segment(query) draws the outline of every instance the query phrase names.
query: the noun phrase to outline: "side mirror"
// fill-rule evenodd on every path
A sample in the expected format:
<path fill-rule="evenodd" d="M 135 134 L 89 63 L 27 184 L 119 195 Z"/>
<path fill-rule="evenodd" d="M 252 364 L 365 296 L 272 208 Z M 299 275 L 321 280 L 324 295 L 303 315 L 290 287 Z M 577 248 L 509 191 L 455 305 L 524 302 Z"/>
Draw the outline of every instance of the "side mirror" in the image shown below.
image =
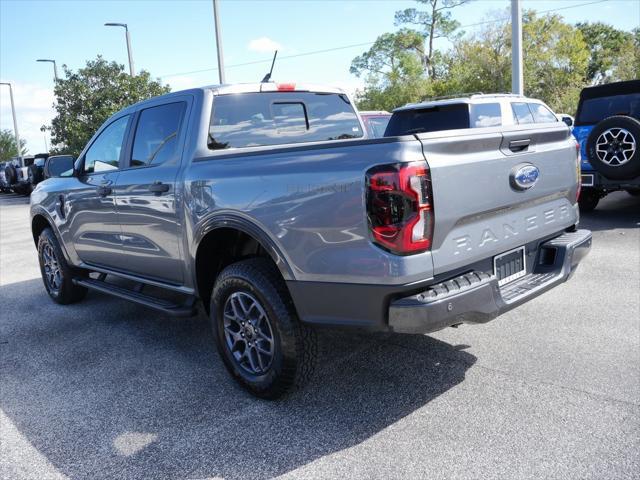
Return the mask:
<path fill-rule="evenodd" d="M 572 127 L 574 122 L 573 123 L 573 119 L 569 116 L 567 115 L 563 115 L 561 118 L 561 119 L 568 127 Z"/>
<path fill-rule="evenodd" d="M 70 155 L 59 155 L 55 156 L 51 156 L 46 160 L 44 168 L 44 178 L 61 177 L 71 177 L 74 173 L 74 166 L 75 158 Z"/>

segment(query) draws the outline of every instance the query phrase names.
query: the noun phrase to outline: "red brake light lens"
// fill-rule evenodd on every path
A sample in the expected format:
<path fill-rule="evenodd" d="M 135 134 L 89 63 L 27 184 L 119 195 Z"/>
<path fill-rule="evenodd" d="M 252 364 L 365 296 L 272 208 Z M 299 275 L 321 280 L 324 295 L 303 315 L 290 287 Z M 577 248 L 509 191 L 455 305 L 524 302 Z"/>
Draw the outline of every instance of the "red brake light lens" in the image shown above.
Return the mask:
<path fill-rule="evenodd" d="M 282 84 L 277 84 L 277 90 L 280 91 L 295 91 L 295 83 L 280 83 Z"/>
<path fill-rule="evenodd" d="M 422 252 L 430 249 L 433 235 L 433 209 L 430 173 L 425 163 L 387 165 L 370 170 L 367 174 L 367 210 L 369 227 L 375 243 L 392 252 L 403 255 Z"/>

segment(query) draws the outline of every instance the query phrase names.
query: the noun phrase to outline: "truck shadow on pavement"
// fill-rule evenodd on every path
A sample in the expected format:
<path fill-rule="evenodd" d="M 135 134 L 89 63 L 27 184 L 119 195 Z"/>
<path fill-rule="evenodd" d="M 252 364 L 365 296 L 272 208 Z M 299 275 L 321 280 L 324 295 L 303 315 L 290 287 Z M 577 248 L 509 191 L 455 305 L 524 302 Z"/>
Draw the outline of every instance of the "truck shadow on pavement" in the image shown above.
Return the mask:
<path fill-rule="evenodd" d="M 458 347 L 424 336 L 355 333 L 351 331 L 324 331 L 320 333 L 321 356 L 313 381 L 304 389 L 276 402 L 255 400 L 233 383 L 214 350 L 205 317 L 183 320 L 162 317 L 141 307 L 92 293 L 80 304 L 64 307 L 53 304 L 45 294 L 40 278 L 0 287 L 5 307 L 0 324 L 0 407 L 24 438 L 47 459 L 58 472 L 73 478 L 187 478 L 220 477 L 238 479 L 271 477 L 289 472 L 324 456 L 357 445 L 425 405 L 464 380 L 466 372 L 477 358 Z"/>
<path fill-rule="evenodd" d="M 596 210 L 581 214 L 580 227 L 595 231 L 609 230 L 618 228 L 627 229 L 640 228 L 640 197 L 634 197 L 624 192 L 616 192 L 602 199 Z"/>

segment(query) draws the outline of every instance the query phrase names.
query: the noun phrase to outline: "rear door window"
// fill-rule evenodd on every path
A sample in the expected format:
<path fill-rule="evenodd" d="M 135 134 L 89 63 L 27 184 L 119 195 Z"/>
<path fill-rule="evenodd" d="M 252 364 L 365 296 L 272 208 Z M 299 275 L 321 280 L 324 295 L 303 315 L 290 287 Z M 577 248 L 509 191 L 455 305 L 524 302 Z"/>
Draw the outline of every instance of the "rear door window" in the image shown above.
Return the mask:
<path fill-rule="evenodd" d="M 471 104 L 471 127 L 475 128 L 501 126 L 502 122 L 501 108 L 499 103 L 483 103 L 479 104 Z"/>
<path fill-rule="evenodd" d="M 381 116 L 373 116 L 363 117 L 363 120 L 367 128 L 369 135 L 373 138 L 379 138 L 384 136 L 386 128 L 389 122 L 390 116 L 388 115 L 384 116 L 380 115 Z"/>
<path fill-rule="evenodd" d="M 186 102 L 176 102 L 145 109 L 141 112 L 136 129 L 131 161 L 131 166 L 136 167 L 160 164 L 171 161 L 175 162 L 178 156 L 178 133 L 186 107 Z"/>
<path fill-rule="evenodd" d="M 535 123 L 541 123 L 558 122 L 559 120 L 552 111 L 545 106 L 541 104 L 537 103 L 528 103 L 529 107 L 534 119 Z"/>
<path fill-rule="evenodd" d="M 335 93 L 287 92 L 262 92 L 254 93 L 219 95 L 214 98 L 213 110 L 210 123 L 208 144 L 210 149 L 219 149 L 275 145 L 358 138 L 364 135 L 353 106 L 346 95 Z"/>
<path fill-rule="evenodd" d="M 517 123 L 520 124 L 529 124 L 534 123 L 534 119 L 532 114 L 527 103 L 521 102 L 516 103 L 510 103 Z"/>

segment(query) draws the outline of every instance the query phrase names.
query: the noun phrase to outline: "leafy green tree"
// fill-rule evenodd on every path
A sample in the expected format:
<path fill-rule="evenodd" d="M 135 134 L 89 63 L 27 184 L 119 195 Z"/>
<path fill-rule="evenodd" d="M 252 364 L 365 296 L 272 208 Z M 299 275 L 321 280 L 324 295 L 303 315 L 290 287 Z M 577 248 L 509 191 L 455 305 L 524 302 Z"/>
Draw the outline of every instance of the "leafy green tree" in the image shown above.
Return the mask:
<path fill-rule="evenodd" d="M 357 97 L 359 108 L 363 109 L 388 110 L 409 102 L 420 100 L 428 89 L 421 60 L 424 50 L 424 44 L 422 36 L 417 32 L 407 29 L 403 29 L 395 33 L 387 33 L 379 36 L 370 49 L 352 61 L 350 72 L 359 77 L 365 77 L 366 83 L 365 90 Z"/>
<path fill-rule="evenodd" d="M 632 75 L 634 64 L 634 34 L 620 30 L 602 22 L 588 23 L 576 24 L 582 34 L 590 53 L 589 61 L 585 79 L 589 83 L 593 84 L 606 83 L 610 81 L 623 80 L 625 76 Z"/>
<path fill-rule="evenodd" d="M 16 145 L 15 135 L 12 130 L 4 129 L 0 131 L 0 161 L 4 161 L 10 159 L 11 157 L 18 156 L 18 149 Z M 26 155 L 27 151 L 26 146 L 26 142 L 24 139 L 20 139 L 21 149 L 20 155 Z"/>
<path fill-rule="evenodd" d="M 437 95 L 457 94 L 477 92 L 494 93 L 511 91 L 511 34 L 509 26 L 506 22 L 493 22 L 488 24 L 479 32 L 456 43 L 451 51 L 445 55 L 446 73 L 435 86 Z"/>
<path fill-rule="evenodd" d="M 460 26 L 459 23 L 451 18 L 451 10 L 456 7 L 468 2 L 469 0 L 416 0 L 418 3 L 426 5 L 426 10 L 422 11 L 415 8 L 406 9 L 395 13 L 395 24 L 398 25 L 410 24 L 419 27 L 423 36 L 427 43 L 426 51 L 422 57 L 422 62 L 427 73 L 430 78 L 436 78 L 438 61 L 441 57 L 434 49 L 434 40 L 438 38 L 447 38 L 451 40 L 460 38 L 464 32 L 456 32 Z"/>
<path fill-rule="evenodd" d="M 563 112 L 575 112 L 578 96 L 583 84 L 589 61 L 589 50 L 579 29 L 564 22 L 561 16 L 554 14 L 538 16 L 532 11 L 526 11 L 523 20 L 523 45 L 525 93 L 529 96 L 542 99 L 556 111 Z"/>
<path fill-rule="evenodd" d="M 149 73 L 144 70 L 134 77 L 124 72 L 124 66 L 114 62 L 109 62 L 99 56 L 94 60 L 88 61 L 86 67 L 74 72 L 65 65 L 63 67 L 65 77 L 57 81 L 54 91 L 56 100 L 54 106 L 56 114 L 50 125 L 52 143 L 56 152 L 78 155 L 92 136 L 107 118 L 123 108 L 142 100 L 169 92 L 169 85 L 163 85 L 157 80 L 152 80 Z"/>

